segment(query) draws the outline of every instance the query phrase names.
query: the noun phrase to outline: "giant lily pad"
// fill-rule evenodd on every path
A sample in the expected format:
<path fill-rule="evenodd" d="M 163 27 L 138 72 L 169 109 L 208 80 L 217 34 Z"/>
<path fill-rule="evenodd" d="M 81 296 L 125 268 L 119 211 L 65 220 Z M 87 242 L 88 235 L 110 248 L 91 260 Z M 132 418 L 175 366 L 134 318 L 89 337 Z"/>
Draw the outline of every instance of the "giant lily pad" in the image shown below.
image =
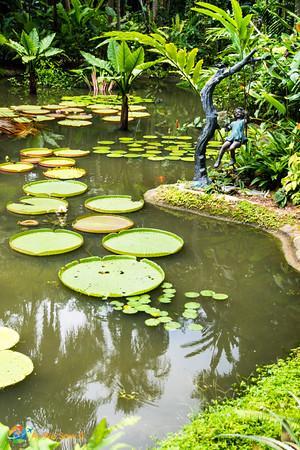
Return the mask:
<path fill-rule="evenodd" d="M 34 256 L 44 256 L 60 254 L 72 251 L 80 247 L 83 243 L 83 237 L 79 234 L 75 232 L 63 229 L 54 230 L 45 228 L 44 229 L 40 229 L 25 231 L 12 236 L 9 241 L 9 244 L 12 249 L 18 252 Z"/>
<path fill-rule="evenodd" d="M 53 196 L 51 197 L 69 197 L 79 195 L 83 193 L 87 190 L 88 186 L 84 183 L 77 181 L 72 180 L 68 181 L 52 180 L 43 180 L 41 181 L 37 181 L 26 184 L 23 187 L 24 193 L 32 195 L 38 197 Z"/>
<path fill-rule="evenodd" d="M 44 175 L 49 178 L 66 179 L 74 179 L 83 177 L 86 173 L 85 169 L 81 168 L 65 168 L 61 167 L 63 168 L 58 168 L 48 169 L 48 170 L 44 172 Z"/>
<path fill-rule="evenodd" d="M 95 256 L 72 262 L 61 268 L 59 272 L 59 277 L 63 284 L 76 291 L 90 296 L 101 297 L 122 297 L 138 295 L 152 290 L 159 286 L 164 279 L 165 275 L 161 267 L 152 261 L 145 259 L 137 261 L 135 257 L 129 256 L 106 256 L 102 258 Z"/>
<path fill-rule="evenodd" d="M 108 250 L 114 253 L 132 255 L 142 257 L 158 257 L 172 254 L 178 252 L 182 247 L 184 243 L 183 239 L 177 235 L 163 230 L 148 228 L 139 228 L 110 234 L 102 239 L 102 245 Z"/>
<path fill-rule="evenodd" d="M 5 163 L 1 163 L 0 166 L 0 172 L 14 173 L 18 173 L 25 172 L 32 170 L 34 166 L 33 164 L 24 162 L 17 162 L 15 163 L 9 162 Z"/>
<path fill-rule="evenodd" d="M 46 148 L 26 148 L 19 151 L 22 156 L 31 157 L 46 157 L 52 155 L 53 151 L 53 150 Z"/>
<path fill-rule="evenodd" d="M 83 120 L 78 120 L 68 119 L 64 119 L 66 120 L 59 121 L 58 124 L 64 126 L 77 127 L 81 127 L 91 125 L 92 123 L 91 121 Z"/>
<path fill-rule="evenodd" d="M 31 359 L 25 355 L 21 353 L 8 350 L 4 350 L 0 352 L 0 389 L 17 383 L 21 381 L 32 372 L 34 368 Z"/>
<path fill-rule="evenodd" d="M 125 195 L 108 195 L 106 196 L 102 196 L 92 197 L 86 200 L 84 206 L 89 209 L 97 212 L 110 213 L 124 213 L 136 211 L 142 208 L 144 204 L 144 200 L 140 200 L 134 201 L 131 196 Z"/>
<path fill-rule="evenodd" d="M 54 155 L 60 157 L 68 157 L 72 158 L 77 157 L 82 157 L 87 155 L 91 152 L 88 150 L 70 149 L 62 149 L 54 151 Z"/>
<path fill-rule="evenodd" d="M 70 158 L 64 158 L 52 157 L 50 158 L 46 158 L 42 159 L 39 161 L 39 165 L 43 167 L 70 167 L 75 165 L 76 163 L 76 161 L 74 159 Z"/>
<path fill-rule="evenodd" d="M 33 215 L 38 215 L 50 213 L 54 213 L 63 210 L 67 210 L 68 202 L 64 200 L 53 198 L 31 197 L 21 197 L 18 202 L 9 202 L 6 206 L 7 210 L 14 213 L 18 214 Z"/>
<path fill-rule="evenodd" d="M 14 346 L 19 342 L 20 338 L 19 334 L 14 330 L 10 328 L 6 327 L 0 327 L 0 351 L 1 351 L 9 349 Z"/>
<path fill-rule="evenodd" d="M 133 221 L 127 218 L 119 216 L 113 215 L 87 215 L 76 218 L 72 225 L 75 230 L 82 231 L 92 233 L 110 233 L 114 231 L 119 231 L 130 228 L 134 225 Z"/>

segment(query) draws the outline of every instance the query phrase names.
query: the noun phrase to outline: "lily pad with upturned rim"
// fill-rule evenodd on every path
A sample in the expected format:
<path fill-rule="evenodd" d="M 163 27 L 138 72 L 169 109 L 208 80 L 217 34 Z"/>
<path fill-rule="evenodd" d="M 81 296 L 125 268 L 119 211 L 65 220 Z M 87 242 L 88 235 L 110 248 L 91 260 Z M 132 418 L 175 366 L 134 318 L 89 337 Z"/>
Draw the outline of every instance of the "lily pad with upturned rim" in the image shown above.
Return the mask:
<path fill-rule="evenodd" d="M 204 290 L 200 291 L 201 296 L 208 297 L 212 297 L 215 293 L 214 291 L 210 290 Z"/>
<path fill-rule="evenodd" d="M 113 215 L 85 215 L 77 218 L 75 220 L 72 224 L 72 226 L 75 230 L 91 233 L 109 233 L 119 231 L 130 228 L 134 225 L 133 221 L 125 217 Z"/>
<path fill-rule="evenodd" d="M 27 148 L 20 150 L 20 155 L 24 156 L 33 157 L 46 157 L 52 155 L 53 151 L 52 149 L 44 148 Z"/>
<path fill-rule="evenodd" d="M 163 281 L 165 276 L 164 272 L 160 266 L 152 261 L 145 259 L 138 261 L 135 257 L 129 256 L 120 256 L 110 255 L 102 258 L 96 256 L 74 261 L 61 268 L 58 275 L 63 284 L 73 290 L 89 296 L 101 297 L 105 298 L 110 297 L 120 297 L 135 296 L 152 290 L 159 286 Z"/>
<path fill-rule="evenodd" d="M 52 157 L 50 158 L 46 158 L 42 159 L 39 161 L 39 165 L 43 167 L 71 167 L 75 165 L 76 163 L 76 161 L 75 160 L 71 158 L 66 158 Z"/>
<path fill-rule="evenodd" d="M 184 307 L 187 309 L 197 309 L 201 308 L 201 305 L 199 303 L 193 302 L 188 302 L 184 304 Z"/>
<path fill-rule="evenodd" d="M 36 197 L 70 197 L 79 195 L 85 192 L 89 188 L 86 184 L 78 181 L 72 180 L 68 181 L 54 180 L 42 180 L 25 184 L 23 187 L 24 193 L 32 195 Z"/>
<path fill-rule="evenodd" d="M 7 350 L 13 347 L 19 342 L 20 338 L 19 334 L 14 330 L 10 328 L 6 327 L 0 327 L 0 351 Z"/>
<path fill-rule="evenodd" d="M 196 298 L 200 297 L 200 293 L 195 291 L 187 291 L 189 292 L 185 292 L 184 295 L 187 298 Z"/>
<path fill-rule="evenodd" d="M 27 376 L 32 373 L 34 368 L 31 359 L 25 355 L 21 353 L 9 350 L 4 350 L 0 352 L 0 389 L 8 386 L 13 385 L 23 380 Z"/>
<path fill-rule="evenodd" d="M 9 244 L 12 249 L 20 253 L 23 253 L 32 256 L 44 256 L 55 255 L 69 252 L 75 250 L 83 245 L 83 237 L 79 234 L 73 231 L 62 229 L 53 230 L 51 229 L 44 228 L 40 229 L 30 230 L 16 234 L 9 239 Z"/>
<path fill-rule="evenodd" d="M 11 173 L 18 173 L 27 172 L 33 169 L 34 167 L 34 165 L 32 163 L 20 162 L 11 163 L 13 162 L 8 162 L 6 163 L 1 163 L 0 166 L 0 172 Z"/>
<path fill-rule="evenodd" d="M 64 180 L 71 179 L 75 179 L 80 178 L 86 175 L 86 170 L 82 168 L 68 167 L 67 168 L 61 167 L 63 168 L 58 168 L 48 169 L 48 170 L 44 172 L 44 175 L 49 178 L 66 179 Z"/>
<path fill-rule="evenodd" d="M 54 153 L 55 156 L 60 157 L 74 158 L 86 156 L 90 154 L 90 152 L 89 150 L 71 149 L 62 149 L 60 150 L 55 150 Z"/>
<path fill-rule="evenodd" d="M 68 202 L 64 200 L 55 198 L 43 197 L 31 197 L 27 196 L 19 199 L 19 202 L 9 202 L 6 206 L 7 210 L 11 212 L 16 214 L 29 215 L 38 215 L 50 213 L 55 213 L 61 210 L 67 210 L 68 206 Z"/>
<path fill-rule="evenodd" d="M 127 213 L 136 211 L 140 209 L 144 206 L 144 199 L 134 201 L 131 196 L 125 195 L 105 195 L 103 196 L 98 196 L 89 198 L 85 201 L 84 206 L 89 209 L 97 212 L 108 213 Z"/>
<path fill-rule="evenodd" d="M 87 126 L 92 124 L 92 122 L 91 121 L 83 120 L 65 119 L 67 120 L 58 121 L 58 124 L 62 126 L 79 127 Z"/>
<path fill-rule="evenodd" d="M 176 253 L 181 249 L 184 243 L 183 239 L 174 233 L 162 230 L 150 228 L 137 228 L 130 230 L 122 231 L 118 233 L 113 233 L 106 236 L 102 239 L 102 245 L 108 250 L 114 253 L 131 255 L 139 257 L 160 257 Z"/>

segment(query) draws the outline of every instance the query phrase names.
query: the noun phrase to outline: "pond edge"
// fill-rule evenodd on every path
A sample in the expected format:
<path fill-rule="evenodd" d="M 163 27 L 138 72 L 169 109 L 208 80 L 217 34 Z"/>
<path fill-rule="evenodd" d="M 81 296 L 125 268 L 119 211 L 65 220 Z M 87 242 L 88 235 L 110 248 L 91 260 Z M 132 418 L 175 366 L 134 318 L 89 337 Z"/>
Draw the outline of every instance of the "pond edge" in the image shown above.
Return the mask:
<path fill-rule="evenodd" d="M 300 230 L 299 219 L 296 214 L 282 214 L 282 210 L 277 213 L 272 209 L 258 204 L 250 200 L 241 199 L 235 196 L 220 194 L 207 194 L 202 191 L 187 189 L 177 184 L 171 185 L 161 185 L 156 188 L 148 190 L 144 195 L 145 202 L 149 203 L 155 206 L 160 207 L 187 212 L 221 220 L 250 226 L 261 230 L 267 232 L 281 241 L 281 248 L 288 264 L 300 273 Z M 263 220 L 259 223 L 251 222 L 253 216 L 246 217 L 245 220 L 238 220 L 236 212 L 237 206 L 242 205 L 249 205 L 250 210 L 248 214 L 251 215 L 251 207 L 270 215 L 271 220 Z M 217 212 L 215 208 L 221 206 Z"/>

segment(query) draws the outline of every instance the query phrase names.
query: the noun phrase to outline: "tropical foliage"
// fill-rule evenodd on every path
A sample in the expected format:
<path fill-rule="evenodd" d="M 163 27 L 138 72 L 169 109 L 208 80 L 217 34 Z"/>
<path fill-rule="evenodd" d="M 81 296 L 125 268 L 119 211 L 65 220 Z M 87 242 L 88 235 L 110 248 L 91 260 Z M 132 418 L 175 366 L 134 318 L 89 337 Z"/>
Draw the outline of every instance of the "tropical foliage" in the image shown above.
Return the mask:
<path fill-rule="evenodd" d="M 29 74 L 29 89 L 31 94 L 36 94 L 37 90 L 37 85 L 36 70 L 38 63 L 44 59 L 50 58 L 57 55 L 62 52 L 62 50 L 51 46 L 55 37 L 55 33 L 50 34 L 41 39 L 37 30 L 34 28 L 28 34 L 23 30 L 19 42 L 15 41 L 11 39 L 5 40 L 5 44 L 16 53 L 26 67 L 26 69 Z"/>

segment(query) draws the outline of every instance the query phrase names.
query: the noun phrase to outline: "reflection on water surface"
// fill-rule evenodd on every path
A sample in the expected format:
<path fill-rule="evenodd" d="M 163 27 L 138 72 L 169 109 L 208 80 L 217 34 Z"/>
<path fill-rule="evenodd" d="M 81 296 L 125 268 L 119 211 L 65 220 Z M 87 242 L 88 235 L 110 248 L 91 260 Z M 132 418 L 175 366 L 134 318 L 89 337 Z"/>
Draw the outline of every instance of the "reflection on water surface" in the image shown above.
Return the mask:
<path fill-rule="evenodd" d="M 0 175 L 1 240 L 0 265 L 0 322 L 17 330 L 22 338 L 16 349 L 32 357 L 35 367 L 34 376 L 0 393 L 0 420 L 12 426 L 30 416 L 40 431 L 75 433 L 82 431 L 86 434 L 104 416 L 113 424 L 126 414 L 140 415 L 141 419 L 137 425 L 126 430 L 126 441 L 139 448 L 144 448 L 151 443 L 150 436 L 163 436 L 186 422 L 188 413 L 199 410 L 205 402 L 227 392 L 231 384 L 252 371 L 256 364 L 270 362 L 283 355 L 298 342 L 296 317 L 299 312 L 300 277 L 286 263 L 277 243 L 272 237 L 250 228 L 149 206 L 130 215 L 137 225 L 160 228 L 179 234 L 186 241 L 183 250 L 176 255 L 156 259 L 166 272 L 168 281 L 173 282 L 178 292 L 173 302 L 163 306 L 183 323 L 183 330 L 168 332 L 161 328 L 149 328 L 144 325 L 145 315 L 127 316 L 113 310 L 104 302 L 79 295 L 62 286 L 57 279 L 58 269 L 72 259 L 92 255 L 106 255 L 98 235 L 84 235 L 86 246 L 70 254 L 41 258 L 33 258 L 15 253 L 8 248 L 8 238 L 20 229 L 16 222 L 20 217 L 5 212 L 5 203 L 22 196 L 21 186 L 26 182 L 44 178 L 40 169 L 21 175 Z M 83 205 L 85 199 L 93 195 L 125 193 L 139 198 L 145 190 L 164 182 L 192 177 L 192 164 L 178 161 L 151 162 L 144 159 L 127 160 L 107 158 L 101 154 L 78 159 L 78 166 L 87 169 L 88 175 L 83 179 L 90 187 L 85 195 L 69 199 L 68 227 L 75 217 L 87 213 Z M 44 127 L 40 135 L 20 140 L 1 140 L 0 145 L 1 162 L 8 153 L 12 159 L 17 157 L 19 149 L 29 146 L 69 146 L 73 148 L 91 149 L 101 139 L 114 139 L 121 135 L 114 126 L 106 125 L 95 118 L 93 128 L 67 129 L 52 123 Z M 191 95 L 171 87 L 158 85 L 156 95 L 162 101 L 149 107 L 153 113 L 150 120 L 136 122 L 130 135 L 140 138 L 145 134 L 174 132 L 175 120 L 187 121 L 197 114 L 198 104 Z M 184 291 L 209 289 L 230 294 L 228 302 L 216 302 L 202 297 L 198 322 L 204 326 L 202 333 L 188 331 L 181 317 L 185 301 Z M 57 226 L 54 215 L 40 217 L 44 226 Z M 2 104 L 25 102 L 22 98 L 13 98 L 6 93 Z M 47 101 L 58 101 L 54 96 Z M 152 297 L 157 299 L 159 289 Z"/>

